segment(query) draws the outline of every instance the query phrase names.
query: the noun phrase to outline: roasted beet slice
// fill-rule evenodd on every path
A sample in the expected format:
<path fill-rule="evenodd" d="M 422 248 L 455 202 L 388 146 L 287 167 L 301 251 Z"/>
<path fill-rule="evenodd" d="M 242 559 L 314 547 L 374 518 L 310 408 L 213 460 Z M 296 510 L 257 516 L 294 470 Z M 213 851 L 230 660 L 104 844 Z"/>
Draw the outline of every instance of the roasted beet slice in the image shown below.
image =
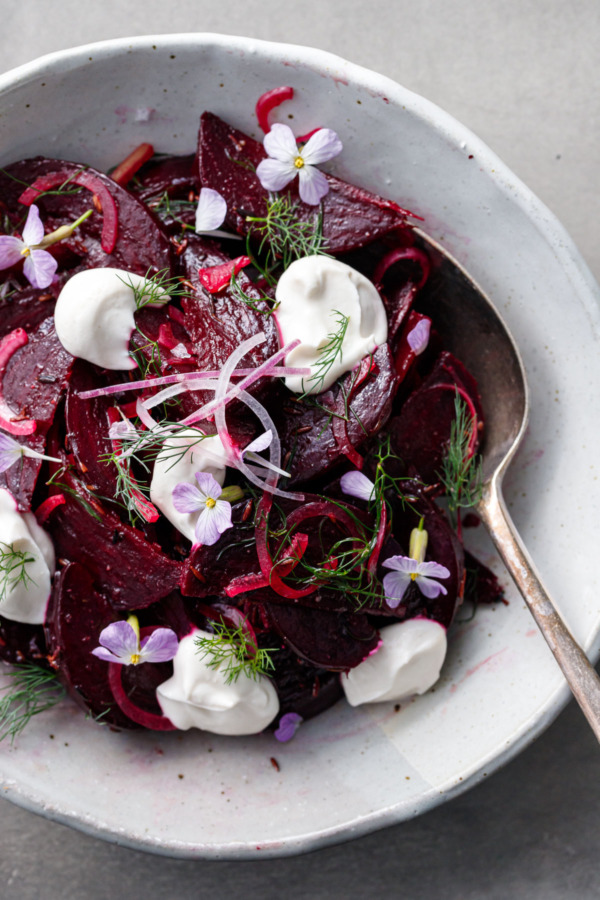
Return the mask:
<path fill-rule="evenodd" d="M 235 295 L 229 287 L 210 295 L 199 283 L 198 269 L 230 262 L 229 257 L 212 241 L 198 237 L 190 237 L 186 248 L 181 258 L 186 279 L 195 287 L 182 301 L 185 328 L 189 333 L 200 370 L 218 370 L 234 350 L 246 339 L 261 332 L 265 333 L 266 341 L 247 354 L 239 364 L 243 367 L 257 367 L 280 348 L 275 323 L 269 312 L 269 303 L 260 300 L 261 294 L 242 271 L 237 277 L 239 284 L 263 312 L 253 309 Z M 262 379 L 250 389 L 252 393 L 259 393 L 268 380 Z"/>
<path fill-rule="evenodd" d="M 296 656 L 289 648 L 284 647 L 271 655 L 275 668 L 271 675 L 276 687 L 280 702 L 280 713 L 271 728 L 275 728 L 283 715 L 292 711 L 298 713 L 305 720 L 314 717 L 329 708 L 343 696 L 343 692 L 338 673 L 311 666 Z M 274 646 L 272 638 L 265 636 L 262 642 L 267 646 Z"/>
<path fill-rule="evenodd" d="M 53 538 L 58 558 L 76 562 L 86 567 L 115 610 L 128 610 L 141 609 L 166 596 L 177 588 L 181 572 L 181 564 L 169 558 L 158 545 L 147 540 L 141 531 L 123 523 L 116 515 L 105 508 L 98 501 L 70 471 L 65 471 L 53 482 L 51 493 L 65 493 L 65 503 L 58 507 L 49 519 L 47 527 Z"/>
<path fill-rule="evenodd" d="M 87 484 L 102 495 L 112 498 L 115 494 L 116 486 L 116 467 L 103 461 L 104 457 L 112 452 L 113 447 L 108 435 L 110 425 L 107 410 L 115 405 L 115 396 L 105 396 L 84 400 L 80 399 L 79 393 L 97 388 L 100 384 L 96 368 L 83 360 L 77 360 L 74 366 L 66 398 L 65 411 L 67 445 L 75 457 L 78 468 Z"/>
<path fill-rule="evenodd" d="M 77 230 L 72 237 L 58 245 L 53 252 L 71 268 L 78 262 L 83 262 L 87 268 L 111 266 L 144 275 L 148 271 L 155 272 L 171 268 L 171 247 L 168 236 L 157 217 L 126 189 L 119 186 L 109 177 L 91 168 L 59 160 L 38 157 L 16 163 L 5 168 L 5 174 L 0 172 L 0 198 L 13 215 L 15 225 L 27 211 L 18 201 L 24 190 L 24 184 L 31 185 L 38 178 L 56 173 L 64 174 L 63 182 L 82 172 L 99 183 L 110 195 L 115 203 L 118 217 L 116 243 L 112 252 L 107 253 L 102 248 L 103 213 L 97 211 L 93 193 L 86 188 L 77 189 L 71 184 L 67 189 L 72 192 L 48 193 L 34 199 L 47 232 L 74 221 L 90 208 L 96 210 Z M 72 258 L 66 259 L 70 251 Z"/>
<path fill-rule="evenodd" d="M 226 199 L 228 210 L 227 223 L 241 234 L 248 232 L 247 216 L 265 216 L 268 192 L 262 187 L 254 169 L 266 155 L 262 145 L 210 112 L 202 114 L 199 138 L 199 172 L 202 185 L 218 190 Z M 323 234 L 328 252 L 341 253 L 360 247 L 384 234 L 405 227 L 407 213 L 394 203 L 330 175 L 326 175 L 330 189 L 323 201 Z M 315 207 L 299 202 L 297 215 L 300 220 L 312 221 L 315 216 Z M 293 186 L 290 191 L 293 201 L 299 198 Z"/>
<path fill-rule="evenodd" d="M 355 386 L 359 370 L 349 373 L 335 384 L 331 390 L 301 402 L 287 391 L 271 409 L 282 443 L 284 454 L 290 453 L 288 466 L 291 476 L 288 483 L 293 484 L 321 475 L 346 458 L 349 448 L 359 448 L 384 426 L 390 416 L 398 382 L 388 344 L 377 349 L 373 357 L 373 364 L 359 387 Z"/>
<path fill-rule="evenodd" d="M 16 622 L 0 616 L 0 659 L 10 663 L 32 662 L 39 665 L 46 662 L 46 653 L 43 627 L 39 625 L 32 625 Z"/>
<path fill-rule="evenodd" d="M 475 411 L 477 420 L 474 447 L 476 452 L 483 423 L 483 413 L 476 382 L 460 361 L 448 352 L 442 352 L 431 373 L 421 386 L 410 395 L 399 414 L 391 420 L 390 429 L 393 450 L 408 468 L 413 467 L 424 481 L 431 483 L 437 481 L 449 442 L 452 424 L 455 419 L 455 399 L 457 395 L 465 398 Z"/>
<path fill-rule="evenodd" d="M 66 388 L 67 380 L 74 358 L 64 350 L 56 335 L 52 318 L 46 318 L 29 336 L 28 342 L 14 353 L 9 361 L 2 383 L 3 396 L 9 406 L 24 418 L 35 420 L 37 426 L 34 434 L 14 438 L 43 454 L 46 446 L 46 437 L 54 418 L 57 406 Z M 29 510 L 42 461 L 37 459 L 23 458 L 24 459 L 0 475 L 0 487 L 6 487 L 14 496 L 23 512 Z"/>
<path fill-rule="evenodd" d="M 168 198 L 187 199 L 189 192 L 198 190 L 198 180 L 195 162 L 195 154 L 181 156 L 171 156 L 164 158 L 154 159 L 144 165 L 137 174 L 136 181 L 131 187 L 131 192 L 152 208 L 154 200 L 159 200 L 166 194 Z"/>
<path fill-rule="evenodd" d="M 94 585 L 92 576 L 83 566 L 70 562 L 56 578 L 46 622 L 46 633 L 48 648 L 60 678 L 70 694 L 78 703 L 95 716 L 102 716 L 102 720 L 121 727 L 129 728 L 136 727 L 118 708 L 108 682 L 108 664 L 94 656 L 91 651 L 98 646 L 100 632 L 117 618 L 110 602 Z"/>
<path fill-rule="evenodd" d="M 45 319 L 53 315 L 55 300 L 60 290 L 52 284 L 50 288 L 42 290 L 29 286 L 13 293 L 9 293 L 8 297 L 0 302 L 0 338 L 18 328 L 22 328 L 29 333 L 33 332 Z"/>
<path fill-rule="evenodd" d="M 278 632 L 293 652 L 312 665 L 330 670 L 343 671 L 356 667 L 377 645 L 379 640 L 379 634 L 365 615 L 332 612 L 264 602 L 263 607 L 273 628 Z"/>
<path fill-rule="evenodd" d="M 469 552 L 465 550 L 465 569 L 466 573 L 465 586 L 465 600 L 469 600 L 475 603 L 482 603 L 509 602 L 504 600 L 504 589 L 493 572 Z"/>

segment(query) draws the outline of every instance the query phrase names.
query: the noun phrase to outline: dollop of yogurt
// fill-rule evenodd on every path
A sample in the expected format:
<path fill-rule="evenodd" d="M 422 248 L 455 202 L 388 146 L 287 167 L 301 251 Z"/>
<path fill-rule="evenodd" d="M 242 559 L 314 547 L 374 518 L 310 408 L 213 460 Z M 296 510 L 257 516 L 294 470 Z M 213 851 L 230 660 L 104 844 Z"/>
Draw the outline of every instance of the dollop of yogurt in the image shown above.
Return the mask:
<path fill-rule="evenodd" d="M 283 345 L 299 337 L 301 343 L 285 357 L 285 366 L 311 367 L 311 376 L 290 376 L 285 379 L 286 388 L 297 393 L 320 393 L 330 387 L 338 377 L 351 370 L 366 356 L 387 340 L 387 319 L 383 303 L 373 283 L 353 268 L 337 260 L 313 254 L 293 262 L 280 278 L 276 290 L 277 310 L 275 315 Z M 324 374 L 324 380 L 317 376 L 319 360 L 323 360 L 323 349 L 330 343 L 332 334 L 341 334 L 342 316 L 348 319 L 340 349 L 333 363 Z"/>
<path fill-rule="evenodd" d="M 434 620 L 416 618 L 386 626 L 380 630 L 382 645 L 356 667 L 342 675 L 341 682 L 348 702 L 353 706 L 368 703 L 399 700 L 427 691 L 438 679 L 447 649 L 446 629 Z"/>
<path fill-rule="evenodd" d="M 182 429 L 166 440 L 156 458 L 150 488 L 150 500 L 182 534 L 194 544 L 197 513 L 183 513 L 175 509 L 172 496 L 174 487 L 179 483 L 186 482 L 196 485 L 195 472 L 207 472 L 222 486 L 224 482 L 227 456 L 226 451 L 218 435 L 206 437 L 199 429 Z"/>
<path fill-rule="evenodd" d="M 163 713 L 178 729 L 185 730 L 195 728 L 221 735 L 246 735 L 258 733 L 273 721 L 279 710 L 279 700 L 272 682 L 264 676 L 259 676 L 256 680 L 242 672 L 235 682 L 228 684 L 221 668 L 209 668 L 210 657 L 204 659 L 198 652 L 194 641 L 199 637 L 211 638 L 209 634 L 201 630 L 195 630 L 180 641 L 176 655 L 173 660 L 174 675 L 157 687 L 156 694 Z"/>
<path fill-rule="evenodd" d="M 74 356 L 110 370 L 127 370 L 135 368 L 137 364 L 129 352 L 129 342 L 135 326 L 134 315 L 137 309 L 134 288 L 139 292 L 151 287 L 146 296 L 153 296 L 152 305 L 163 305 L 170 297 L 142 276 L 120 269 L 107 267 L 88 269 L 77 273 L 66 282 L 58 298 L 54 314 L 56 333 L 64 348 Z"/>
<path fill-rule="evenodd" d="M 52 541 L 39 525 L 31 513 L 20 514 L 15 500 L 8 490 L 0 489 L 0 550 L 7 553 L 11 549 L 31 559 L 24 567 L 25 578 L 17 578 L 21 570 L 15 570 L 16 578 L 8 577 L 4 595 L 0 601 L 0 614 L 10 620 L 27 624 L 43 624 L 51 588 L 51 579 L 55 566 L 55 557 Z"/>

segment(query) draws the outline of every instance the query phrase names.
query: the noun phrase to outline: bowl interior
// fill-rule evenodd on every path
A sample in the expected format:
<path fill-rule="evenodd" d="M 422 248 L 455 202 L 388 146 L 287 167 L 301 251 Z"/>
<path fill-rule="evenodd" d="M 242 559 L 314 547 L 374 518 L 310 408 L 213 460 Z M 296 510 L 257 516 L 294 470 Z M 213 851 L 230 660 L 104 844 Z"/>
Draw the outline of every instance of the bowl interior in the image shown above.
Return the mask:
<path fill-rule="evenodd" d="M 337 130 L 345 149 L 330 168 L 341 177 L 387 196 L 424 217 L 423 228 L 450 250 L 489 294 L 512 330 L 525 361 L 531 392 L 531 427 L 505 482 L 509 508 L 548 586 L 576 637 L 595 655 L 600 625 L 600 593 L 586 561 L 594 558 L 593 523 L 598 520 L 598 494 L 589 489 L 600 428 L 600 399 L 596 390 L 582 395 L 581 386 L 600 383 L 599 326 L 596 288 L 574 247 L 555 219 L 476 137 L 433 105 L 379 76 L 317 50 L 211 35 L 184 35 L 114 41 L 53 55 L 0 78 L 0 165 L 39 153 L 109 168 L 143 140 L 153 143 L 157 152 L 193 152 L 200 113 L 208 108 L 255 137 L 260 137 L 254 114 L 255 99 L 268 88 L 291 83 L 296 96 L 274 116 L 301 134 L 320 124 Z M 479 527 L 468 540 L 506 583 L 509 607 L 480 608 L 473 619 L 456 623 L 442 679 L 430 693 L 396 710 L 391 703 L 351 710 L 344 702 L 302 727 L 291 743 L 277 746 L 272 738 L 228 739 L 205 734 L 116 734 L 87 720 L 69 703 L 33 720 L 14 748 L 0 743 L 0 765 L 6 796 L 20 804 L 111 840 L 169 855 L 249 857 L 299 852 L 408 818 L 472 785 L 514 754 L 550 721 L 568 697 L 564 682 L 546 646 Z"/>

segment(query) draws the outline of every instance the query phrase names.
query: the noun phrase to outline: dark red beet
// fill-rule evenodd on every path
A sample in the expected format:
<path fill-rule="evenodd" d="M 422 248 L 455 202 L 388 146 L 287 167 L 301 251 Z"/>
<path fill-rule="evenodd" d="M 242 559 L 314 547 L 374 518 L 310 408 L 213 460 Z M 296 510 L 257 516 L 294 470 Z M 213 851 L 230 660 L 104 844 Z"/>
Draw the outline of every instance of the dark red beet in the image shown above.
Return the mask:
<path fill-rule="evenodd" d="M 346 461 L 343 444 L 334 432 L 334 415 L 312 404 L 310 398 L 305 402 L 296 402 L 292 396 L 282 388 L 282 398 L 271 409 L 282 442 L 283 458 L 289 451 L 291 458 L 287 468 L 291 473 L 289 484 L 299 483 L 323 474 L 338 463 Z M 374 355 L 375 369 L 364 381 L 352 396 L 347 414 L 346 399 L 351 394 L 356 373 L 349 373 L 329 391 L 317 396 L 317 402 L 339 416 L 348 416 L 348 421 L 343 422 L 346 438 L 350 445 L 358 449 L 385 425 L 390 415 L 398 381 L 389 347 L 386 343 L 377 349 Z"/>
<path fill-rule="evenodd" d="M 57 338 L 52 318 L 46 318 L 29 336 L 28 343 L 14 353 L 9 362 L 2 383 L 4 397 L 10 407 L 27 418 L 35 419 L 37 426 L 36 431 L 19 441 L 39 452 L 45 452 L 47 435 L 54 418 L 57 406 L 65 390 L 73 359 L 64 349 Z M 0 487 L 5 487 L 13 494 L 21 510 L 29 511 L 42 460 L 25 458 L 0 475 Z"/>
<path fill-rule="evenodd" d="M 198 182 L 195 164 L 195 154 L 190 155 L 169 157 L 147 162 L 137 174 L 136 183 L 130 186 L 130 191 L 142 201 L 152 206 L 152 199 L 159 200 L 165 193 L 170 198 L 187 199 L 189 192 L 198 190 Z"/>
<path fill-rule="evenodd" d="M 169 594 L 178 586 L 182 564 L 169 559 L 157 544 L 150 543 L 140 531 L 124 523 L 113 513 L 102 506 L 98 501 L 71 472 L 66 471 L 53 483 L 51 493 L 64 492 L 66 502 L 55 510 L 48 521 L 48 529 L 53 539 L 58 558 L 76 562 L 86 567 L 109 599 L 114 610 L 133 610 L 143 608 Z"/>
<path fill-rule="evenodd" d="M 262 145 L 209 112 L 202 114 L 199 141 L 199 169 L 201 185 L 218 190 L 227 200 L 229 226 L 244 235 L 248 230 L 247 216 L 265 216 L 268 192 L 261 186 L 254 169 L 266 155 Z M 328 252 L 335 253 L 346 252 L 376 239 L 382 235 L 404 227 L 407 213 L 395 204 L 363 189 L 349 184 L 331 175 L 326 175 L 329 185 L 329 192 L 323 200 L 323 234 Z M 314 219 L 315 207 L 299 202 L 297 219 L 310 221 Z M 294 200 L 298 198 L 293 185 L 290 192 Z"/>
<path fill-rule="evenodd" d="M 316 669 L 299 658 L 288 648 L 285 647 L 272 654 L 275 669 L 272 675 L 280 701 L 280 710 L 277 718 L 270 728 L 275 728 L 282 716 L 291 711 L 296 712 L 306 720 L 318 715 L 338 701 L 343 695 L 338 673 L 322 669 Z M 273 641 L 264 640 L 265 645 L 274 646 Z"/>
<path fill-rule="evenodd" d="M 102 720 L 118 726 L 127 728 L 136 727 L 120 710 L 116 704 L 108 680 L 108 664 L 94 656 L 91 651 L 98 646 L 100 632 L 117 618 L 108 599 L 94 587 L 91 574 L 84 568 L 76 563 L 67 564 L 56 578 L 45 627 L 48 648 L 63 684 L 78 703 L 95 716 L 102 715 Z"/>
<path fill-rule="evenodd" d="M 46 662 L 46 653 L 43 627 L 16 622 L 0 616 L 0 659 L 10 663 L 32 662 L 38 665 Z"/>
<path fill-rule="evenodd" d="M 465 588 L 465 598 L 478 603 L 508 602 L 504 600 L 504 589 L 493 572 L 486 566 L 472 555 L 469 551 L 465 551 L 465 569 L 466 573 Z"/>
<path fill-rule="evenodd" d="M 431 373 L 421 386 L 410 395 L 399 414 L 392 419 L 390 429 L 393 450 L 407 468 L 413 467 L 424 481 L 431 483 L 439 480 L 438 475 L 442 468 L 445 454 L 448 446 L 452 424 L 455 420 L 455 406 L 456 388 L 465 393 L 475 408 L 479 427 L 483 426 L 483 413 L 476 383 L 464 366 L 451 353 L 443 352 L 439 357 Z M 475 445 L 475 451 L 479 443 L 480 432 L 478 429 Z"/>
<path fill-rule="evenodd" d="M 265 602 L 263 606 L 273 628 L 278 632 L 293 652 L 312 665 L 338 671 L 343 671 L 355 667 L 378 645 L 379 634 L 364 615 L 331 612 Z"/>
<path fill-rule="evenodd" d="M 85 171 L 103 184 L 115 201 L 118 212 L 118 232 L 116 245 L 111 253 L 105 253 L 101 246 L 103 215 L 97 211 L 77 229 L 73 236 L 53 249 L 58 258 L 72 251 L 71 267 L 78 260 L 84 260 L 86 268 L 112 266 L 143 275 L 149 270 L 154 272 L 171 267 L 171 246 L 167 235 L 159 221 L 139 200 L 104 174 L 88 167 Z M 32 184 L 38 177 L 57 172 L 65 173 L 65 179 L 83 170 L 81 165 L 42 157 L 17 162 L 5 168 L 6 174 L 0 173 L 0 198 L 14 214 L 15 222 L 26 212 L 26 208 L 19 205 L 18 200 L 24 189 L 23 183 Z M 94 208 L 92 192 L 84 188 L 75 193 L 47 194 L 35 200 L 47 232 L 74 221 L 90 208 Z"/>

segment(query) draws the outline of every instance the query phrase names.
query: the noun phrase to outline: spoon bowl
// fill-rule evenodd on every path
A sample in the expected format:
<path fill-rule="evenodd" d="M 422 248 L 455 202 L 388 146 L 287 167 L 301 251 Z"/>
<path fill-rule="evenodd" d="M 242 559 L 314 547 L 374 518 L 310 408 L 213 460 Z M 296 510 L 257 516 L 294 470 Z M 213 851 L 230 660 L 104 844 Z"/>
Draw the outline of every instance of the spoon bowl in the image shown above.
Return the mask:
<path fill-rule="evenodd" d="M 418 243 L 426 250 L 431 262 L 431 272 L 419 307 L 433 318 L 444 343 L 466 366 L 477 381 L 485 417 L 484 437 L 481 449 L 482 463 L 482 490 L 477 509 L 508 571 L 528 606 L 596 736 L 600 741 L 600 678 L 562 620 L 542 582 L 506 508 L 502 493 L 503 478 L 525 432 L 529 415 L 529 395 L 524 366 L 516 344 L 503 320 L 488 297 L 463 268 L 446 250 L 419 229 L 415 229 Z"/>

